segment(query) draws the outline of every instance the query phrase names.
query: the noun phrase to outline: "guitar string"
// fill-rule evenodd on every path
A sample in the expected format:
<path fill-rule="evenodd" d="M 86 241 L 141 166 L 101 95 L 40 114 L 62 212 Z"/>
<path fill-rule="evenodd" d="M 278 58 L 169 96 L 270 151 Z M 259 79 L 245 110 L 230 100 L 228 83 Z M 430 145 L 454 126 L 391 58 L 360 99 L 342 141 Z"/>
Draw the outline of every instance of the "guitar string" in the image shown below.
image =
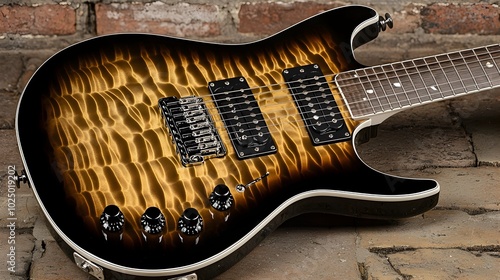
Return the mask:
<path fill-rule="evenodd" d="M 420 90 L 428 89 L 426 88 L 414 88 L 414 90 L 411 90 L 407 92 L 412 92 L 413 91 L 417 93 L 417 96 L 413 98 L 408 98 L 408 101 L 416 100 L 419 102 L 415 103 L 411 103 L 410 101 L 410 106 L 416 104 L 422 103 L 419 96 L 417 91 Z M 486 61 L 491 61 L 491 59 L 487 58 L 488 59 L 479 60 L 479 58 L 476 54 L 476 56 L 463 57 L 457 58 L 447 62 L 459 61 L 463 61 L 468 58 L 476 57 L 478 63 Z M 492 86 L 491 81 L 487 76 L 489 75 L 485 72 L 485 68 L 481 65 L 473 68 L 475 71 L 479 70 L 486 74 L 487 79 L 488 78 L 488 82 L 490 83 L 490 86 Z M 420 75 L 424 72 L 419 72 L 417 66 L 411 66 L 413 67 L 408 67 L 408 69 L 413 68 L 417 70 L 417 72 L 409 73 L 405 75 L 401 75 L 403 76 Z M 461 64 L 454 64 L 448 67 L 447 68 L 450 69 L 455 69 L 455 74 L 457 70 L 457 66 L 462 66 L 467 65 L 467 63 L 463 63 Z M 445 96 L 442 94 L 447 93 L 446 91 L 441 91 L 441 95 L 436 99 L 443 99 L 451 96 Z M 436 84 L 435 86 L 446 85 L 451 83 L 458 82 L 458 79 L 457 81 L 445 82 L 444 82 L 440 84 Z M 265 105 L 258 108 L 261 108 L 271 106 L 277 106 L 281 104 L 272 104 L 270 105 Z M 375 73 L 371 74 L 365 76 L 367 77 L 374 76 L 377 76 L 381 73 Z M 468 80 L 474 81 L 474 75 L 470 72 L 471 76 Z M 260 94 L 277 92 L 276 91 L 278 90 L 274 90 L 272 91 L 264 92 L 260 93 Z M 384 81 L 389 81 L 387 80 L 389 79 L 386 78 L 382 79 L 377 79 L 375 80 Z M 396 104 L 401 104 L 398 102 L 394 102 L 392 103 L 388 103 L 385 105 Z M 425 71 L 425 72 L 433 74 L 432 73 L 432 71 L 437 69 L 432 69 L 431 70 Z M 346 106 L 348 105 L 344 104 L 336 107 L 339 107 L 337 108 L 344 107 L 348 107 Z M 357 70 L 353 70 L 347 72 L 339 73 L 342 74 L 352 72 Z M 396 110 L 401 108 L 405 106 L 396 106 Z M 448 92 L 452 92 L 455 90 L 451 87 L 449 88 L 452 90 L 448 91 Z M 441 68 L 436 70 L 438 70 L 445 70 L 447 69 L 442 67 Z M 379 100 L 379 97 L 376 97 L 371 100 Z M 304 126 L 316 125 L 318 124 L 307 124 Z M 392 96 L 386 94 L 386 95 L 382 97 L 390 97 Z M 433 64 L 442 64 L 442 62 L 437 62 Z M 330 76 L 334 76 L 337 74 L 331 74 L 333 75 L 328 75 L 324 77 Z M 288 88 L 283 88 L 279 90 L 288 90 Z M 384 87 L 380 87 L 381 90 L 385 91 Z M 327 81 L 327 82 L 322 84 L 327 84 L 332 83 Z M 398 92 L 397 94 L 396 92 L 393 96 L 397 97 Z M 262 86 L 265 87 L 270 87 L 275 85 L 271 85 L 269 86 Z M 312 118 L 307 119 L 307 118 L 303 120 L 305 121 L 309 120 Z M 249 123 L 241 123 L 241 125 L 244 125 Z M 368 68 L 364 68 L 367 69 L 371 69 L 374 67 L 370 67 Z M 258 101 L 252 101 L 252 103 L 256 103 Z M 225 128 L 230 128 L 230 126 L 225 126 Z M 347 118 L 352 119 L 351 115 Z M 463 89 L 467 92 L 467 91 L 466 87 Z M 384 106 L 380 105 L 382 106 L 377 106 L 382 108 Z M 217 128 L 219 129 L 222 127 L 218 126 Z M 354 103 L 349 103 L 350 106 Z M 457 74 L 458 77 L 461 74 Z M 369 82 L 373 84 L 373 81 Z M 394 111 L 394 108 L 390 109 Z M 282 112 L 282 109 L 278 110 Z M 358 78 L 354 78 L 353 80 L 357 79 Z M 362 102 L 367 102 L 365 101 L 359 101 Z M 257 136 L 255 135 L 249 135 L 252 136 Z M 267 118 L 269 119 L 267 120 L 273 120 L 271 119 Z M 493 58 L 493 62 L 494 62 L 494 58 L 492 57 Z M 360 70 L 364 70 L 362 69 L 357 69 Z M 396 72 L 394 71 L 389 71 L 392 72 Z M 318 86 L 316 85 L 311 85 L 314 86 Z M 244 102 L 243 103 L 239 103 L 239 104 L 243 104 Z M 390 111 L 388 110 L 383 110 L 386 111 Z M 410 61 L 414 61 L 416 60 L 412 60 Z M 455 93 L 452 95 L 456 95 Z M 295 107 L 299 107 L 301 106 L 297 106 Z M 208 108 L 209 110 L 212 108 Z M 270 113 L 272 112 L 268 112 L 266 113 Z M 484 87 L 487 88 L 488 86 Z M 262 111 L 261 113 L 258 114 L 262 114 Z M 315 78 L 310 78 L 313 79 Z M 306 80 L 305 78 L 304 81 Z M 285 84 L 280 84 L 283 85 Z M 482 88 L 477 88 L 480 89 Z"/>
<path fill-rule="evenodd" d="M 303 125 L 296 126 L 299 128 L 308 127 L 317 125 L 319 124 L 313 123 L 308 122 L 311 121 L 316 121 L 313 116 L 309 118 L 300 118 L 304 121 Z M 272 129 L 277 127 L 279 125 L 275 124 L 270 124 L 266 122 L 266 126 L 268 127 L 269 131 L 270 132 L 264 132 L 264 134 L 270 134 Z M 225 125 L 224 124 L 215 127 L 219 130 L 224 129 L 228 129 L 233 127 L 236 125 Z M 409 101 L 415 101 L 417 102 L 411 105 L 420 104 L 418 96 L 413 98 L 410 98 Z M 247 134 L 245 136 L 249 137 L 253 137 L 260 136 L 257 134 Z M 270 121 L 271 121 L 282 117 L 278 117 L 264 119 Z M 242 123 L 239 125 L 243 126 L 246 124 L 252 123 L 250 122 L 246 123 Z M 348 115 L 347 119 L 354 119 L 353 117 L 349 116 Z M 290 123 L 294 123 L 295 125 L 295 122 L 287 122 Z M 345 106 L 346 105 L 342 105 L 338 107 Z M 282 109 L 278 110 L 282 112 Z"/>
<path fill-rule="evenodd" d="M 256 136 L 262 137 L 265 135 L 269 134 L 276 129 L 277 129 L 278 125 L 275 124 L 271 125 L 267 124 L 268 130 L 267 132 L 260 132 L 262 133 L 261 135 L 255 134 L 245 134 L 246 137 L 258 137 Z M 298 128 L 311 126 L 316 124 L 310 124 L 305 121 L 311 120 L 311 118 L 303 118 L 301 119 L 305 122 L 303 125 L 299 125 Z M 227 130 L 232 127 L 230 126 L 223 126 L 221 127 L 220 125 L 215 127 L 216 129 L 221 130 L 225 129 Z M 233 137 L 231 131 L 227 131 L 230 135 L 231 140 L 238 139 L 238 137 Z M 291 122 L 291 121 L 287 123 L 291 123 L 295 124 L 298 122 Z M 269 118 L 266 120 L 271 120 L 276 118 Z M 415 101 L 418 98 L 414 98 Z M 255 131 L 257 130 L 253 130 L 251 131 Z M 353 118 L 348 117 L 351 119 Z"/>
<path fill-rule="evenodd" d="M 427 71 L 418 71 L 417 67 L 409 67 L 416 69 L 417 72 L 405 74 L 407 75 L 400 75 L 410 77 L 410 83 L 411 81 L 411 75 L 421 75 L 429 73 L 432 75 L 434 70 L 445 70 L 447 69 L 442 67 L 439 69 L 430 69 Z M 366 103 L 366 101 L 375 101 L 379 99 L 379 96 L 374 96 L 376 97 L 370 99 L 354 102 L 348 102 L 349 105 L 356 105 L 356 103 Z M 279 85 L 280 87 L 288 83 L 283 84 L 274 84 L 274 85 L 255 87 L 246 90 L 252 90 L 275 86 Z M 378 78 L 370 80 L 369 78 L 369 83 L 380 81 L 390 81 L 387 78 L 383 79 Z M 456 70 L 457 66 L 463 66 L 467 64 L 465 63 L 461 64 L 455 64 L 447 68 Z M 415 92 L 418 94 L 418 90 L 427 90 L 427 86 L 426 88 L 414 88 L 414 90 L 404 91 L 407 92 Z M 367 83 L 359 82 L 355 84 L 342 85 L 341 88 L 356 85 L 362 85 Z M 269 90 L 271 91 L 260 92 L 259 95 L 265 94 L 274 93 L 279 90 Z M 436 83 L 435 86 L 443 85 L 455 83 L 458 81 L 452 81 L 450 82 L 445 82 L 441 84 Z M 396 93 L 392 95 L 385 95 L 381 97 L 397 97 L 397 95 L 402 93 Z M 364 76 L 366 77 L 371 77 L 376 76 L 381 73 L 376 73 L 369 75 Z M 355 71 L 357 70 L 347 71 L 348 72 L 339 73 L 338 75 Z M 323 77 L 334 76 L 338 74 L 330 74 Z M 311 80 L 315 78 L 311 78 L 309 79 L 303 79 L 303 81 Z M 359 69 L 358 70 L 371 69 L 372 67 L 367 68 Z M 244 102 L 240 103 L 234 103 L 233 105 L 243 104 Z M 350 80 L 359 80 L 359 78 L 357 77 Z M 239 92 L 239 90 L 235 91 L 230 91 L 227 93 L 235 92 Z M 480 69 L 485 67 L 477 67 L 474 69 Z M 206 103 L 215 102 L 214 100 L 211 100 Z M 297 87 L 292 87 L 291 90 L 299 88 Z M 456 61 L 464 59 L 460 58 L 459 59 L 455 59 Z M 214 107 L 219 108 L 224 106 L 216 106 Z M 279 91 L 287 89 L 280 88 Z M 436 65 L 442 63 L 433 63 Z M 445 96 L 441 96 L 440 98 L 445 98 Z M 490 59 L 484 59 L 483 61 L 485 61 Z M 265 105 L 260 108 L 263 108 L 267 105 Z M 304 101 L 303 99 L 297 101 Z M 384 91 L 383 87 L 380 88 Z M 395 71 L 389 71 L 394 73 Z M 224 94 L 223 92 L 218 94 Z M 441 92 L 444 93 L 449 93 L 447 92 Z M 422 79 L 424 83 L 426 82 Z M 290 83 L 297 82 L 295 81 Z M 265 101 L 265 99 L 261 101 Z"/>
<path fill-rule="evenodd" d="M 483 61 L 492 60 L 493 63 L 497 63 L 493 60 L 496 58 L 500 58 L 500 57 L 493 57 L 494 54 L 500 54 L 500 44 L 493 45 L 472 49 L 436 55 L 396 62 L 379 65 L 371 67 L 367 67 L 359 69 L 350 70 L 339 74 L 357 71 L 358 70 L 368 69 L 381 68 L 385 66 L 390 66 L 398 64 L 404 65 L 404 63 L 410 62 L 414 64 L 408 68 L 413 68 L 424 67 L 434 65 L 439 65 L 448 62 L 458 61 L 473 58 L 477 58 L 477 61 Z M 437 60 L 438 57 L 441 57 L 459 54 L 469 51 L 481 51 L 482 49 L 486 53 L 477 54 L 473 54 L 469 56 L 463 56 L 451 59 L 451 58 L 441 61 Z M 423 65 L 417 65 L 413 62 L 421 60 L 426 63 Z M 427 59 L 436 59 L 433 63 L 429 63 L 425 61 Z M 494 51 L 490 51 L 487 49 L 493 47 L 499 47 Z M 479 56 L 488 56 L 488 58 L 479 60 Z M 401 70 L 406 70 L 403 68 L 389 71 L 389 72 L 393 72 Z M 357 77 L 353 77 L 349 80 L 357 80 Z M 466 63 L 462 64 L 459 64 L 459 66 L 467 64 Z M 497 64 L 497 68 L 500 72 L 500 70 Z M 436 68 L 431 70 L 437 70 Z M 379 73 L 373 73 L 376 74 L 381 74 Z"/>
<path fill-rule="evenodd" d="M 418 101 L 417 99 L 419 98 L 417 97 L 416 98 L 412 98 L 408 99 L 411 100 L 413 99 Z M 257 136 L 259 135 L 246 135 L 249 137 Z M 301 127 L 308 126 L 309 126 L 309 124 L 306 124 Z M 219 127 L 218 125 L 217 129 L 221 129 L 220 125 Z M 440 100 L 442 98 L 446 98 L 443 96 L 441 98 L 440 96 Z M 352 117 L 349 116 L 350 120 Z M 479 67 L 475 67 L 478 69 L 479 69 Z M 270 125 L 269 128 L 272 128 Z M 305 119 L 303 120 L 307 120 L 309 119 Z M 472 79 L 474 78 L 472 77 L 471 77 Z M 221 127 L 224 128 L 224 127 L 225 126 Z M 230 127 L 225 127 L 228 128 Z M 285 90 L 284 88 L 283 90 Z M 313 125 L 315 125 L 314 123 Z M 269 133 L 268 131 L 267 133 Z"/>
<path fill-rule="evenodd" d="M 461 52 L 469 51 L 468 49 L 463 51 L 455 52 L 451 52 L 446 54 L 442 54 L 434 56 L 431 56 L 398 62 L 380 65 L 378 66 L 362 68 L 334 74 L 325 75 L 322 77 L 329 77 L 333 76 L 361 70 L 372 69 L 379 67 L 388 66 L 421 60 L 428 58 L 436 58 L 442 56 L 454 54 L 458 54 Z M 420 66 L 426 66 L 439 65 L 445 62 L 451 62 L 456 61 L 463 60 L 467 58 L 479 58 L 479 55 L 472 55 L 467 57 L 462 58 L 462 57 L 454 59 L 449 59 L 446 61 L 437 61 L 434 63 L 423 65 Z M 259 90 L 263 88 L 267 88 L 277 86 L 282 87 L 287 84 L 297 82 L 292 80 L 292 82 L 278 83 L 274 84 L 255 87 L 246 89 L 247 90 Z M 229 93 L 229 94 L 238 92 L 241 90 L 235 90 L 229 91 L 213 94 L 213 96 Z M 495 62 L 491 54 L 496 54 L 500 53 L 500 49 L 495 52 L 484 53 L 483 55 L 489 55 L 491 59 Z M 491 46 L 479 48 L 469 50 L 472 51 L 482 49 L 488 50 L 486 49 Z M 364 77 L 375 76 L 382 73 L 375 73 L 371 75 L 367 75 Z M 316 78 L 314 77 L 301 80 L 305 81 L 312 80 Z M 350 80 L 357 80 L 359 81 L 358 77 L 352 77 Z M 395 72 L 399 70 L 403 70 L 405 69 L 390 70 L 389 72 Z M 268 91 L 266 92 L 262 92 L 261 94 L 271 93 L 274 91 Z M 408 68 L 416 68 L 420 67 L 416 65 Z M 455 64 L 461 66 L 466 65 L 466 63 L 461 64 Z M 448 68 L 455 67 L 453 65 Z M 438 69 L 430 69 L 433 70 L 440 70 Z M 387 74 L 387 71 L 382 72 Z M 446 69 L 441 67 L 440 67 L 440 69 Z M 492 45 L 495 46 L 500 46 L 498 45 Z M 488 60 L 489 58 L 485 59 Z M 418 74 L 418 72 L 415 73 Z"/>
<path fill-rule="evenodd" d="M 451 66 L 447 67 L 450 69 L 455 69 L 453 70 L 457 71 L 457 66 L 462 66 L 467 64 L 467 63 L 466 58 L 474 58 L 474 56 L 479 63 L 482 60 L 479 60 L 479 55 L 475 54 L 468 57 L 464 57 L 462 56 L 458 58 L 452 59 L 444 62 L 451 62 Z M 422 71 L 418 71 L 418 67 L 414 62 L 420 59 L 415 59 L 413 60 L 407 60 L 411 62 L 412 62 L 414 66 L 405 68 L 407 74 L 401 76 L 406 76 L 410 78 L 410 82 L 411 80 L 411 75 L 413 74 L 422 75 Z M 280 91 L 285 91 L 286 89 L 287 93 L 290 89 L 294 89 L 293 87 L 285 88 L 281 88 L 286 84 L 292 83 L 296 83 L 299 81 L 293 81 L 288 83 L 282 84 L 267 85 L 259 87 L 258 88 L 259 89 L 263 88 L 267 88 L 275 86 L 279 86 L 282 87 L 278 90 Z M 371 79 L 373 80 L 368 79 L 371 84 L 373 84 L 373 81 L 389 81 L 389 79 L 388 78 L 380 79 L 376 76 L 382 74 L 375 71 L 373 73 L 364 75 L 366 76 L 364 77 L 377 77 L 377 79 Z M 333 76 L 347 73 L 352 72 L 363 70 L 366 72 L 366 69 L 374 69 L 377 67 L 381 67 L 383 70 L 382 66 L 377 66 L 373 67 L 369 67 L 356 70 L 349 71 L 337 74 L 333 74 L 322 77 L 333 77 Z M 489 52 L 489 54 L 484 54 L 484 53 L 481 55 L 488 55 L 492 58 L 495 65 L 496 66 L 495 58 L 493 57 L 492 53 L 487 50 L 488 47 L 480 48 L 478 48 L 470 51 L 485 50 Z M 300 127 L 306 127 L 312 125 L 318 125 L 316 124 L 308 124 L 308 121 L 312 118 L 306 119 L 308 118 L 302 118 L 305 124 Z M 418 97 L 414 98 L 407 98 L 407 99 L 410 103 L 410 105 L 412 105 L 410 101 L 413 99 L 420 99 L 418 95 L 418 89 L 414 87 L 415 94 L 416 92 Z M 214 126 L 219 130 L 225 128 L 227 129 L 232 127 L 230 126 L 224 126 L 224 122 L 222 122 L 222 128 L 219 124 L 219 126 Z M 270 106 L 276 106 L 281 104 L 272 104 L 270 105 L 266 105 L 259 107 L 258 105 L 254 108 L 262 108 Z M 427 63 L 426 67 L 430 70 L 428 71 L 424 71 L 429 73 L 432 75 L 433 73 L 429 66 L 432 65 Z M 416 70 L 417 70 L 417 72 L 413 73 L 409 73 L 407 70 L 412 68 Z M 458 64 L 454 64 L 453 61 L 465 61 L 466 63 Z M 273 91 L 269 91 L 260 93 L 260 94 L 271 93 L 278 91 L 276 90 L 271 90 Z M 366 104 L 366 100 L 361 101 L 349 103 L 349 105 L 352 105 L 356 103 L 365 102 Z M 390 97 L 385 92 L 385 90 L 382 85 L 380 88 L 384 92 L 386 97 Z M 347 107 L 347 104 L 343 104 L 339 106 L 337 104 L 337 109 L 341 107 Z M 476 69 L 483 69 L 483 72 L 485 72 L 484 67 L 481 64 L 480 67 L 476 67 Z M 437 61 L 433 64 L 437 65 L 441 65 L 443 62 L 441 62 Z M 464 52 L 465 51 L 460 51 L 462 52 L 454 52 L 449 54 L 460 54 Z M 376 100 L 380 101 L 380 99 L 377 95 L 376 97 L 371 100 Z M 444 55 L 438 55 L 436 56 L 431 56 L 431 58 L 436 58 Z M 313 78 L 308 79 L 304 79 L 301 81 L 305 81 L 315 79 L 314 76 Z M 244 90 L 249 90 L 251 91 L 257 89 L 257 88 L 253 87 L 255 88 L 246 89 Z M 446 97 L 444 96 L 443 95 L 443 90 L 441 93 L 442 96 L 438 98 L 441 99 Z M 353 117 L 352 116 L 348 114 L 347 118 L 349 119 L 353 119 Z M 387 64 L 388 65 L 394 65 L 398 63 L 404 63 L 405 62 L 397 62 L 397 63 Z M 359 80 L 359 76 L 351 79 L 352 80 Z M 389 71 L 389 73 L 396 73 L 396 70 L 392 70 L 394 71 Z M 266 127 L 271 128 L 273 127 L 267 124 L 266 123 Z M 327 82 L 322 84 L 329 84 L 333 82 L 331 82 L 325 81 Z M 257 99 L 251 102 L 257 104 Z M 444 70 L 446 69 L 442 67 L 441 66 L 439 70 Z M 250 123 L 241 123 L 241 125 L 245 125 Z M 249 135 L 249 137 L 257 136 L 259 135 Z M 490 60 L 488 57 L 487 59 L 483 59 L 483 61 Z M 474 77 L 473 76 L 471 72 L 471 77 L 473 81 Z M 442 83 L 445 84 L 450 84 L 449 80 L 448 82 Z M 381 109 L 383 109 L 383 105 L 380 103 L 380 104 Z M 298 107 L 299 111 L 301 106 L 297 106 L 295 103 L 296 107 Z M 234 92 L 238 92 L 241 90 L 235 90 L 237 91 L 232 91 Z M 352 85 L 348 85 L 346 86 L 350 86 L 355 85 L 355 84 L 350 84 Z M 397 97 L 397 93 L 395 93 L 394 96 Z M 400 105 L 398 109 L 403 108 Z M 272 118 L 268 118 L 268 120 L 273 120 Z M 386 70 L 383 74 L 387 74 Z M 219 94 L 225 94 L 225 92 L 223 92 Z M 211 108 L 207 108 L 208 110 L 212 110 Z M 258 114 L 262 115 L 262 111 Z M 223 112 L 221 112 L 221 118 L 223 114 Z M 215 106 L 218 110 L 217 104 Z M 392 105 L 391 106 L 391 110 L 393 110 Z M 339 93 L 337 93 L 333 95 L 337 95 Z M 386 104 L 390 106 L 390 103 Z M 280 112 L 283 109 L 279 109 Z M 460 76 L 458 73 L 456 75 Z M 449 89 L 453 90 L 451 87 Z M 267 112 L 268 114 L 272 112 Z M 316 85 L 311 85 L 314 86 L 318 86 Z M 486 75 L 487 76 L 488 76 L 487 72 Z M 359 85 L 359 83 L 356 84 L 357 85 Z M 341 95 L 341 99 L 343 99 L 342 97 Z M 363 83 L 360 84 L 363 85 Z M 463 89 L 466 90 L 466 88 Z M 398 103 L 400 103 L 399 100 Z M 420 88 L 423 89 L 425 88 Z M 412 91 L 407 91 L 410 92 Z M 211 101 L 214 102 L 216 101 Z M 216 121 L 219 122 L 221 121 Z"/>
<path fill-rule="evenodd" d="M 417 72 L 408 72 L 408 68 L 404 70 L 407 74 L 389 77 L 385 71 L 386 78 L 380 79 L 370 79 L 366 77 L 374 77 L 381 75 L 381 73 L 375 73 L 362 76 L 357 75 L 356 71 L 345 72 L 340 74 L 355 73 L 352 78 L 343 79 L 339 81 L 350 80 L 359 80 L 359 83 L 346 83 L 341 86 L 347 87 L 359 84 L 376 84 L 376 82 L 385 81 L 390 82 L 391 79 L 402 77 L 407 77 L 412 78 L 413 76 L 417 76 L 417 81 L 419 77 L 425 86 L 428 82 L 429 78 L 436 80 L 437 76 L 433 74 L 442 72 L 445 79 L 450 75 L 456 74 L 460 78 L 465 75 L 471 77 L 467 77 L 470 81 L 482 77 L 477 75 L 478 71 L 485 75 L 483 77 L 489 80 L 490 76 L 482 65 L 471 67 L 464 63 L 465 64 L 454 64 L 447 68 L 441 67 L 438 69 L 433 69 L 428 65 L 423 67 L 428 68 L 428 71 L 420 71 L 417 69 L 423 66 L 413 66 L 412 68 L 417 70 Z M 417 91 L 427 88 L 418 88 L 414 86 L 412 90 L 406 92 Z M 458 81 L 448 81 L 444 84 L 452 84 Z M 389 73 L 396 73 L 402 70 L 394 70 Z M 429 76 L 424 76 L 428 73 L 432 74 Z M 366 78 L 365 80 L 361 80 L 360 77 Z M 431 83 L 435 86 L 439 83 Z M 476 64 L 480 64 L 480 59 Z M 454 69 L 451 71 L 445 71 L 450 69 Z M 413 83 L 413 79 L 408 80 Z M 466 85 L 462 83 L 465 89 Z M 490 62 L 489 58 L 486 62 Z"/>
<path fill-rule="evenodd" d="M 480 90 L 485 88 L 498 86 L 498 79 L 491 74 L 497 75 L 500 71 L 495 62 L 496 57 L 491 56 L 491 58 L 481 59 L 476 57 L 473 66 L 468 66 L 468 59 L 471 57 L 461 57 L 450 61 L 451 65 L 449 67 L 431 68 L 429 64 L 424 66 L 414 64 L 414 66 L 403 69 L 407 74 L 388 77 L 387 72 L 382 73 L 376 72 L 363 76 L 366 80 L 361 80 L 359 75 L 346 80 L 359 80 L 359 83 L 345 83 L 339 87 L 348 90 L 359 85 L 363 86 L 367 85 L 371 86 L 364 91 L 372 90 L 375 93 L 374 89 L 378 89 L 383 91 L 383 95 L 377 95 L 373 98 L 364 98 L 363 101 L 374 101 L 379 104 L 371 107 L 375 114 L 375 107 L 380 107 L 383 111 L 387 111 L 383 107 L 389 105 L 391 110 L 395 108 L 391 105 L 398 104 L 397 108 L 403 107 L 398 97 L 402 94 L 415 93 L 419 103 L 423 103 L 421 99 L 443 99 L 449 97 L 467 93 L 471 91 Z M 494 65 L 490 63 L 490 67 L 496 67 L 495 74 L 487 70 L 488 67 L 481 65 L 481 62 L 491 62 L 493 58 Z M 407 82 L 411 83 L 411 90 L 406 90 L 402 84 L 400 77 L 408 78 Z M 450 90 L 437 90 L 443 85 L 447 85 Z M 371 79 L 368 77 L 377 77 L 384 74 L 386 78 Z M 475 87 L 475 89 L 470 89 L 469 83 L 464 83 L 469 80 Z M 458 80 L 449 80 L 449 76 L 455 76 L 459 78 Z M 425 87 L 416 87 L 414 81 L 416 81 Z M 418 69 L 423 67 L 428 68 L 428 71 L 419 71 Z M 399 80 L 397 87 L 390 80 Z M 452 61 L 464 61 L 467 63 L 457 64 Z M 408 68 L 418 70 L 415 72 L 408 72 Z M 340 74 L 354 73 L 358 72 L 354 70 Z M 397 102 L 391 102 L 389 98 L 396 98 Z M 447 79 L 441 83 L 438 80 L 438 76 L 442 79 Z M 457 89 L 455 83 L 460 83 L 461 87 Z M 387 94 L 387 88 L 395 94 Z M 389 73 L 396 73 L 401 70 L 390 71 Z M 396 88 L 402 89 L 402 92 L 397 92 Z M 429 79 L 433 79 L 434 83 L 429 83 Z M 487 80 L 483 82 L 479 82 L 476 80 Z M 422 91 L 428 95 L 421 95 Z M 388 102 L 381 102 L 386 98 Z M 349 105 L 353 103 L 346 100 Z M 434 64 L 442 64 L 442 62 L 438 62 Z M 344 80 L 336 80 L 340 83 Z M 450 91 L 453 95 L 447 95 Z M 462 77 L 467 75 L 467 79 Z M 409 98 L 402 100 L 412 100 Z M 435 73 L 441 74 L 435 76 Z M 387 83 L 383 85 L 382 81 Z M 477 75 L 478 71 L 481 75 Z M 413 105 L 410 101 L 409 105 Z"/>

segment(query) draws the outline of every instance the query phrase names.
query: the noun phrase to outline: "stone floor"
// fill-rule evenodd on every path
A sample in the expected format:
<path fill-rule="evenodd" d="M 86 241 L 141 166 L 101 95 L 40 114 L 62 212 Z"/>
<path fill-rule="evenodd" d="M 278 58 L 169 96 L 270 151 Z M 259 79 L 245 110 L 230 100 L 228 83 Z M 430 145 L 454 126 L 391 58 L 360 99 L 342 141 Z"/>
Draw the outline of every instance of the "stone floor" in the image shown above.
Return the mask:
<path fill-rule="evenodd" d="M 412 109 L 393 116 L 379 127 L 378 136 L 359 148 L 360 154 L 367 163 L 382 171 L 404 176 L 432 178 L 440 182 L 441 188 L 440 200 L 436 208 L 420 216 L 400 220 L 374 221 L 319 214 L 299 216 L 281 226 L 240 262 L 217 279 L 467 279 L 499 279 L 500 272 L 500 89 Z M 7 177 L 9 166 L 16 166 L 17 171 L 22 169 L 14 131 L 8 128 L 0 130 L 0 167 L 2 171 L 0 194 L 0 278 L 17 280 L 88 279 L 87 275 L 63 254 L 48 231 L 31 190 L 25 185 L 16 190 L 15 231 L 9 228 Z M 10 233 L 15 232 L 15 273 L 9 273 Z M 2 107 L 11 110 L 3 105 L 16 104 L 14 97 L 2 100 Z"/>

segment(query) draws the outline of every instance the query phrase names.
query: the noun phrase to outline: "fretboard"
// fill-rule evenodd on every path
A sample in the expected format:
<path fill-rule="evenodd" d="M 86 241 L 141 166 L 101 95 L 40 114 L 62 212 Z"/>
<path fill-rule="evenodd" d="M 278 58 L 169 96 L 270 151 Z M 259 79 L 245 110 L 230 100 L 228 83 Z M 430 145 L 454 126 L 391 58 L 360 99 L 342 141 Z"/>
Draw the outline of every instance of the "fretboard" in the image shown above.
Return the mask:
<path fill-rule="evenodd" d="M 360 69 L 341 73 L 337 75 L 335 81 L 350 111 L 353 118 L 361 118 L 388 112 L 463 95 L 500 86 L 500 45 L 493 45 L 489 46 L 454 52 Z"/>

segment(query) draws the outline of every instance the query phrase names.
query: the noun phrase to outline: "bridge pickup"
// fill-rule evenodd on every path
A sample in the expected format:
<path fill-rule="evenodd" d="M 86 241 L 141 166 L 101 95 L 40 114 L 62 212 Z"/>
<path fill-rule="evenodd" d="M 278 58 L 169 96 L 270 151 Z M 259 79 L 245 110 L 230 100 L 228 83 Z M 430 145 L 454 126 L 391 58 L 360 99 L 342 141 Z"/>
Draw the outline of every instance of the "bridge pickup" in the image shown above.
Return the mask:
<path fill-rule="evenodd" d="M 322 145 L 346 140 L 352 138 L 350 134 L 327 82 L 323 74 L 318 65 L 312 64 L 293 68 L 285 69 L 282 74 L 294 99 L 301 116 L 306 126 L 309 135 L 314 145 Z"/>
<path fill-rule="evenodd" d="M 163 98 L 159 100 L 159 107 L 166 125 L 169 129 L 173 142 L 176 146 L 181 162 L 184 166 L 188 166 L 202 163 L 207 159 L 213 157 L 223 157 L 226 153 L 226 148 L 222 142 L 204 103 L 202 98 L 192 96 L 183 98 L 169 97 Z"/>
<path fill-rule="evenodd" d="M 241 159 L 252 157 L 259 156 L 276 152 L 276 147 L 269 131 L 257 102 L 246 81 L 243 77 L 237 77 L 224 80 L 214 81 L 209 83 L 208 87 L 219 111 L 221 117 L 224 122 L 237 155 Z"/>

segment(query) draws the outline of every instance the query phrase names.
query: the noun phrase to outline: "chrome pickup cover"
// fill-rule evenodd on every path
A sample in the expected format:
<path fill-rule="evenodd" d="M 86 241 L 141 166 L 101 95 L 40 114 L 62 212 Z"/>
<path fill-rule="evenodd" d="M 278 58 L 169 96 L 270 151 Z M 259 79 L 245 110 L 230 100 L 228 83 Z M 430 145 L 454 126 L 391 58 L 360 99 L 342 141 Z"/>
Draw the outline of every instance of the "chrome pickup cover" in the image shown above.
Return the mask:
<path fill-rule="evenodd" d="M 172 137 L 173 143 L 176 145 L 182 164 L 186 166 L 203 163 L 205 159 L 213 157 L 221 157 L 226 155 L 226 150 L 223 144 L 204 103 L 202 98 L 192 96 L 183 98 L 169 97 L 163 98 L 159 100 L 159 107 L 166 125 L 169 129 Z"/>

